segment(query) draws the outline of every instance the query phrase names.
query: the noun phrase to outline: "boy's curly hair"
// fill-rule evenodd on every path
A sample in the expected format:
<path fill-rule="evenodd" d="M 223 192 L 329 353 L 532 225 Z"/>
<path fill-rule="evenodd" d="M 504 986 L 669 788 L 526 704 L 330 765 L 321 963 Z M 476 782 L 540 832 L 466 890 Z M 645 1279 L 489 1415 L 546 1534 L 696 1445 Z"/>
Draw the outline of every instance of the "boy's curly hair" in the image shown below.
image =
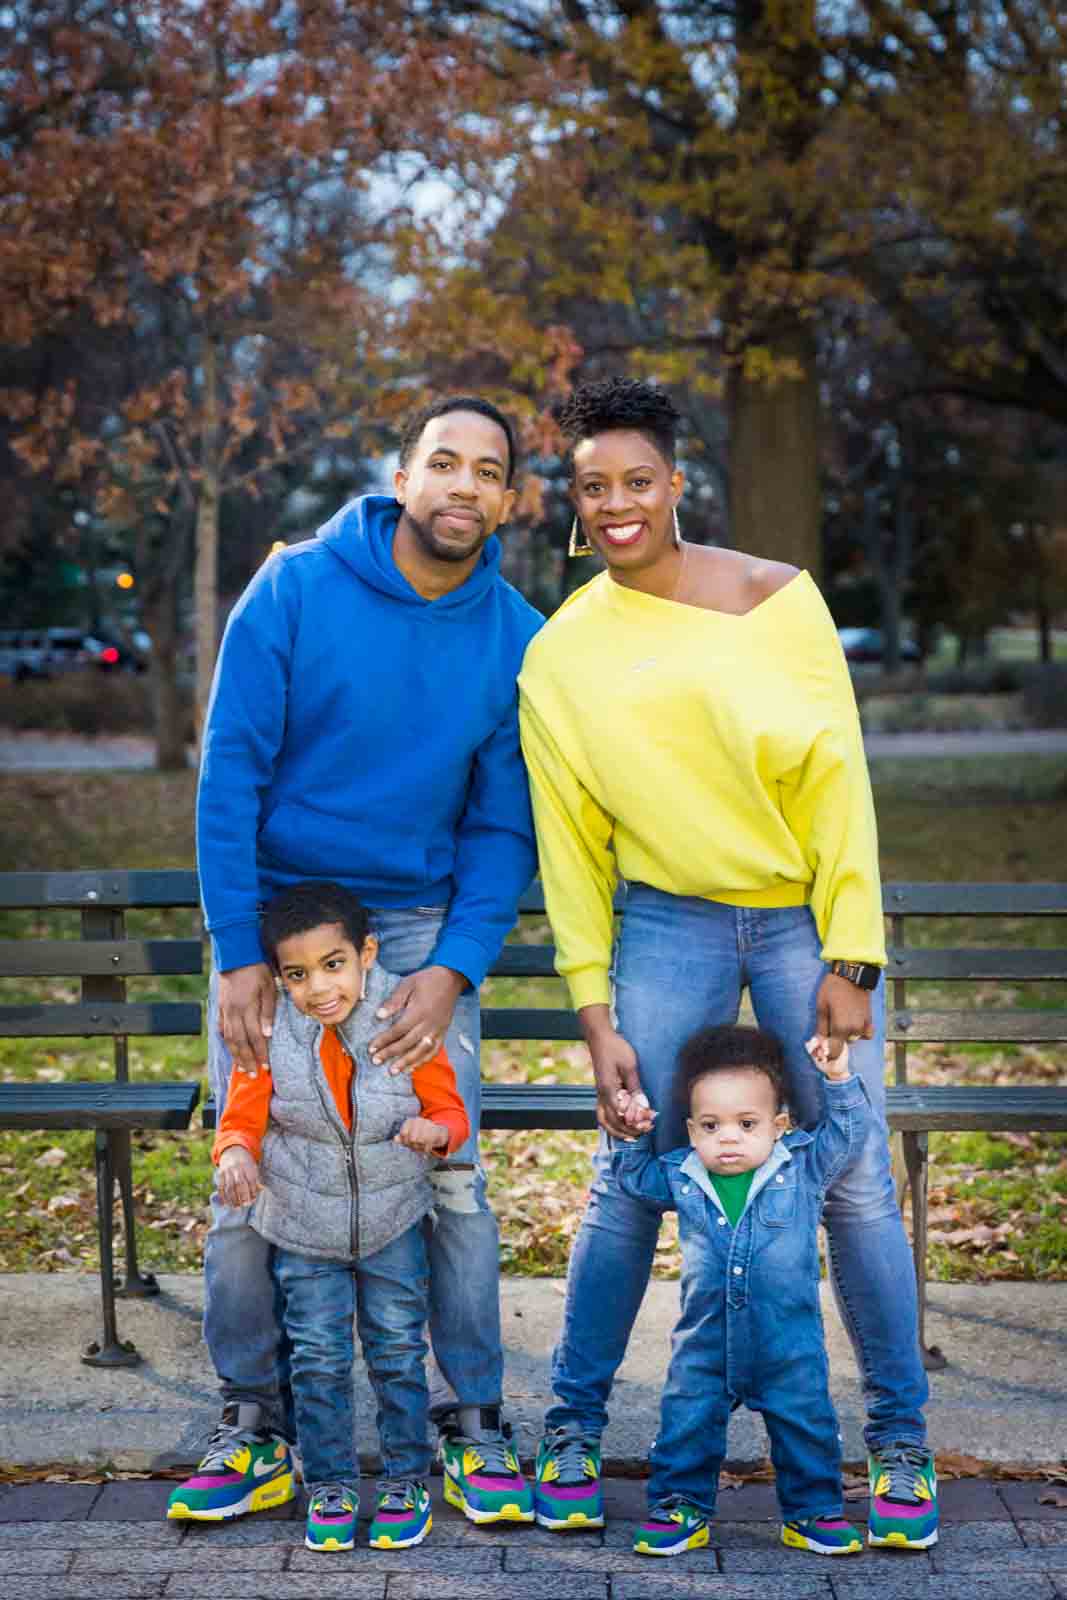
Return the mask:
<path fill-rule="evenodd" d="M 783 1052 L 780 1042 L 773 1034 L 757 1027 L 734 1025 L 703 1028 L 689 1038 L 679 1052 L 675 1091 L 677 1101 L 688 1113 L 695 1084 L 702 1078 L 715 1072 L 745 1070 L 761 1073 L 769 1079 L 775 1094 L 776 1112 L 786 1108 L 787 1094 Z"/>
<path fill-rule="evenodd" d="M 271 964 L 278 967 L 277 948 L 286 939 L 309 931 L 324 924 L 340 924 L 347 939 L 360 951 L 370 931 L 370 915 L 356 893 L 329 880 L 308 880 L 285 887 L 274 896 L 264 909 L 260 923 L 261 942 Z"/>

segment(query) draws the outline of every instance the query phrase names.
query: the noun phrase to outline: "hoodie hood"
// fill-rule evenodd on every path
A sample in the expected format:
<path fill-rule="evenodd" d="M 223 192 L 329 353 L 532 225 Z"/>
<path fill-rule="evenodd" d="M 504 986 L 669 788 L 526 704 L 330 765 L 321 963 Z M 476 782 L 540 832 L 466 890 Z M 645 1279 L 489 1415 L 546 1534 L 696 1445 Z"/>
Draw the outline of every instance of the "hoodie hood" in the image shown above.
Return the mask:
<path fill-rule="evenodd" d="M 501 558 L 499 540 L 491 535 L 480 553 L 477 563 L 465 582 L 455 590 L 432 601 L 419 596 L 396 566 L 393 556 L 393 542 L 401 511 L 400 505 L 392 496 L 368 495 L 359 497 L 340 509 L 318 532 L 318 539 L 364 582 L 393 599 L 414 607 L 433 608 L 435 614 L 464 615 L 481 601 L 498 577 Z"/>

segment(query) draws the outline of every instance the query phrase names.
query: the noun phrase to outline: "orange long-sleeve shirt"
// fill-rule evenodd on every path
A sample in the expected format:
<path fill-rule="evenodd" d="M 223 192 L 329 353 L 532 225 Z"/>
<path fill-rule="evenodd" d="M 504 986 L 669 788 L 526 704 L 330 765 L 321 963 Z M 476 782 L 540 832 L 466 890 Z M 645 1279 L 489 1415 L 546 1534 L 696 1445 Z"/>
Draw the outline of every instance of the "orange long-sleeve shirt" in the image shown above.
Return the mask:
<path fill-rule="evenodd" d="M 269 1071 L 260 1071 L 253 1077 L 235 1070 L 231 1075 L 224 1112 L 219 1122 L 211 1158 L 216 1165 L 224 1149 L 237 1144 L 248 1150 L 256 1161 L 260 1160 L 262 1140 L 268 1124 L 272 1085 Z M 450 1137 L 441 1155 L 450 1155 L 466 1141 L 470 1131 L 468 1115 L 457 1088 L 454 1071 L 443 1046 L 433 1058 L 412 1072 L 412 1088 L 420 1103 L 420 1115 L 445 1127 Z M 324 1030 L 320 1054 L 324 1072 L 340 1116 L 350 1131 L 352 1122 L 351 1093 L 353 1061 L 333 1027 Z"/>

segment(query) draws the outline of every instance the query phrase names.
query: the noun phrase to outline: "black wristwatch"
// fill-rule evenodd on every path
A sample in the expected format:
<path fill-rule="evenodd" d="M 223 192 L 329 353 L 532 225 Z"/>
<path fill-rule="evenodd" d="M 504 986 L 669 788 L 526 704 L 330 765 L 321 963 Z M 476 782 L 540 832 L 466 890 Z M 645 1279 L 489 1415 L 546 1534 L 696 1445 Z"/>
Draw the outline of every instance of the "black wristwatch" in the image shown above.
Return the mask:
<path fill-rule="evenodd" d="M 829 963 L 830 972 L 842 977 L 862 989 L 870 991 L 876 988 L 882 973 L 881 967 L 871 964 L 841 960 L 834 960 Z"/>

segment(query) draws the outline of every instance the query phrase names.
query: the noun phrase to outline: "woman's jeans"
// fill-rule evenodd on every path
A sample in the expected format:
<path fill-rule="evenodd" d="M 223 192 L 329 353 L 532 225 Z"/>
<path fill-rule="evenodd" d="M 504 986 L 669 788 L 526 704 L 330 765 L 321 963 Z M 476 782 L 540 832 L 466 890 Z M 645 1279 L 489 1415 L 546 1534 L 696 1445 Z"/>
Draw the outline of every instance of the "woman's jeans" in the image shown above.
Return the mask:
<path fill-rule="evenodd" d="M 702 1026 L 734 1023 L 746 985 L 758 1023 L 779 1038 L 784 1050 L 793 1122 L 808 1127 L 821 1118 L 821 1085 L 803 1047 L 816 1028 L 816 996 L 825 973 L 813 919 L 807 907 L 772 909 L 734 907 L 631 883 L 627 890 L 614 971 L 616 1025 L 636 1051 L 642 1085 L 658 1114 L 654 1140 L 659 1154 L 686 1144 L 685 1107 L 676 1104 L 673 1086 L 679 1047 Z M 885 1120 L 883 987 L 872 994 L 875 1038 L 850 1045 L 851 1069 L 863 1079 L 878 1120 L 859 1160 L 829 1189 L 824 1215 L 834 1296 L 857 1357 L 868 1410 L 867 1443 L 870 1449 L 895 1440 L 925 1443 L 923 1410 L 929 1391 L 919 1349 L 914 1268 L 895 1195 Z M 650 1275 L 660 1220 L 654 1212 L 622 1194 L 610 1176 L 610 1142 L 602 1136 L 589 1203 L 571 1255 L 562 1339 L 554 1352 L 553 1386 L 558 1402 L 547 1412 L 546 1426 L 575 1425 L 597 1436 L 606 1424 L 608 1398 Z"/>
<path fill-rule="evenodd" d="M 352 1388 L 353 1348 L 353 1312 L 376 1401 L 383 1480 L 424 1478 L 432 1455 L 426 1438 L 429 1402 L 425 1371 L 428 1270 L 423 1226 L 420 1222 L 375 1254 L 354 1262 L 317 1259 L 275 1247 L 271 1257 L 281 1322 L 288 1339 L 293 1409 L 305 1483 L 310 1490 L 325 1483 L 339 1483 L 358 1491 L 359 1471 L 354 1443 Z"/>
<path fill-rule="evenodd" d="M 480 1018 L 477 992 L 469 989 L 460 996 L 444 1042 L 472 1127 L 471 1139 L 430 1175 L 435 1192 L 436 1223 L 428 1245 L 430 1339 L 437 1366 L 460 1405 L 498 1405 L 503 1383 L 499 1301 L 499 1243 L 497 1223 L 486 1199 L 484 1174 L 478 1162 L 477 1134 L 480 1118 Z M 204 1335 L 224 1401 L 254 1401 L 271 1410 L 285 1369 L 277 1374 L 280 1332 L 275 1314 L 268 1245 L 248 1224 L 249 1208 L 225 1207 L 212 1195 L 213 1222 L 206 1241 Z M 444 914 L 442 908 L 374 910 L 372 918 L 381 942 L 380 957 L 386 969 L 403 976 L 425 965 L 433 950 Z M 225 1101 L 232 1063 L 217 1026 L 217 979 L 213 973 L 208 1012 L 209 1074 L 220 1117 Z"/>

